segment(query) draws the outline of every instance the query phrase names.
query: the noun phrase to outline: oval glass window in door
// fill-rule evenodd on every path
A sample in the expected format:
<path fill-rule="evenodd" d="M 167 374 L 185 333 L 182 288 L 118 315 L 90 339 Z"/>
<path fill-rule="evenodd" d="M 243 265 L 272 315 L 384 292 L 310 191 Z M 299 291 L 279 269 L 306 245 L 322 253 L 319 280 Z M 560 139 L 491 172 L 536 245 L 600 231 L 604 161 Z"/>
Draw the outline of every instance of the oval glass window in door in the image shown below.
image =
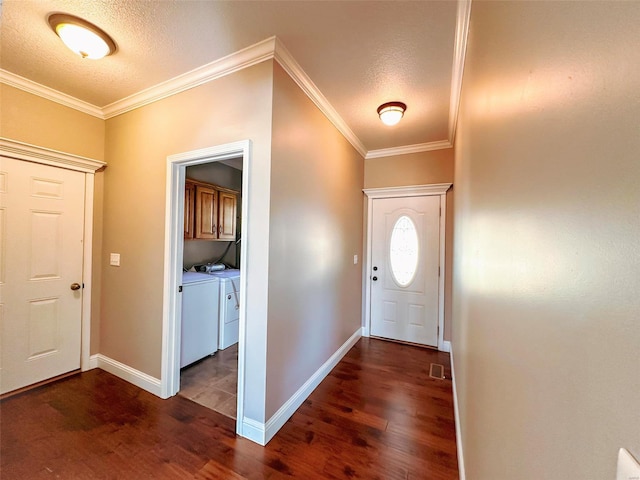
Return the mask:
<path fill-rule="evenodd" d="M 389 248 L 389 256 L 392 274 L 395 281 L 401 286 L 406 287 L 413 281 L 418 266 L 419 246 L 417 230 L 413 221 L 407 216 L 403 214 L 396 222 L 392 230 Z"/>

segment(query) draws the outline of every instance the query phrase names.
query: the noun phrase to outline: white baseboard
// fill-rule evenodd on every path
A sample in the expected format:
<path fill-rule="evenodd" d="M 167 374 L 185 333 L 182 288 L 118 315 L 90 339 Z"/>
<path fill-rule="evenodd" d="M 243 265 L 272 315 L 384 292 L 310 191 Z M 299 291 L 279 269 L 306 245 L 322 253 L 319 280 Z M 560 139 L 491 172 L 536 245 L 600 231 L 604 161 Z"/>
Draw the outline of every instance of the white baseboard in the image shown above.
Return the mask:
<path fill-rule="evenodd" d="M 457 453 L 458 460 L 459 480 L 466 480 L 462 440 L 458 402 L 455 373 L 454 364 L 454 354 L 449 341 L 449 342 L 452 379 L 455 424 Z"/>
<path fill-rule="evenodd" d="M 451 352 L 451 345 L 450 341 L 444 340 L 442 349 L 439 351 L 447 352 Z"/>
<path fill-rule="evenodd" d="M 243 420 L 243 436 L 261 445 L 266 445 L 321 382 L 331 371 L 344 356 L 362 336 L 364 328 L 362 327 L 357 329 L 352 336 L 313 374 L 265 424 L 256 421 L 246 417 Z"/>
<path fill-rule="evenodd" d="M 161 397 L 161 381 L 156 378 L 135 369 L 127 365 L 100 354 L 90 356 L 90 365 L 94 368 L 99 368 L 108 372 L 151 393 L 157 396 Z"/>
<path fill-rule="evenodd" d="M 362 336 L 364 330 L 360 327 L 300 388 L 266 423 L 265 436 L 265 445 L 277 432 L 295 412 L 314 390 L 331 371 Z"/>
<path fill-rule="evenodd" d="M 265 424 L 249 418 L 245 416 L 243 420 L 242 431 L 242 436 L 262 446 L 266 445 Z"/>
<path fill-rule="evenodd" d="M 89 359 L 87 370 L 98 368 L 98 356 L 96 353 L 95 355 L 91 355 Z"/>

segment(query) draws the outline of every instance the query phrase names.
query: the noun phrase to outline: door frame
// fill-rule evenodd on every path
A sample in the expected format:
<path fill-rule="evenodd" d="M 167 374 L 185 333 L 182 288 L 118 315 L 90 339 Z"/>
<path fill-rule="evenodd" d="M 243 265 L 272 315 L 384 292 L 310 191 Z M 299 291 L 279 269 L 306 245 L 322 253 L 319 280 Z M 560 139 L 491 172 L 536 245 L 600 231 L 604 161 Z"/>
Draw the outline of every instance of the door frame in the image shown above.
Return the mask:
<path fill-rule="evenodd" d="M 444 339 L 444 312 L 445 260 L 446 204 L 446 193 L 452 185 L 451 183 L 442 183 L 440 184 L 420 185 L 401 187 L 391 187 L 363 189 L 367 199 L 366 240 L 366 256 L 364 264 L 364 288 L 363 323 L 364 331 L 363 336 L 369 337 L 371 324 L 371 277 L 371 273 L 373 201 L 377 199 L 418 197 L 419 196 L 440 196 L 440 202 L 439 262 L 440 274 L 438 284 L 438 351 L 448 351 Z"/>
<path fill-rule="evenodd" d="M 95 172 L 107 166 L 106 162 L 59 151 L 14 140 L 8 138 L 0 137 L 0 155 L 19 160 L 76 171 L 85 174 L 84 183 L 84 217 L 83 240 L 83 253 L 81 323 L 81 350 L 80 367 L 83 372 L 95 367 L 90 362 L 92 286 L 93 218 Z"/>
<path fill-rule="evenodd" d="M 182 272 L 184 240 L 183 236 L 184 216 L 184 189 L 186 174 L 186 167 L 240 157 L 243 158 L 241 232 L 248 233 L 251 161 L 251 140 L 245 140 L 167 156 L 166 195 L 165 240 L 163 314 L 161 381 L 161 398 L 169 398 L 179 392 L 180 378 L 181 303 L 183 298 L 177 291 L 183 280 L 178 274 Z M 248 242 L 243 240 L 240 244 L 241 258 L 238 358 L 238 379 L 236 429 L 238 435 L 243 436 L 245 393 L 245 367 L 246 363 L 245 346 L 246 336 L 247 248 Z"/>

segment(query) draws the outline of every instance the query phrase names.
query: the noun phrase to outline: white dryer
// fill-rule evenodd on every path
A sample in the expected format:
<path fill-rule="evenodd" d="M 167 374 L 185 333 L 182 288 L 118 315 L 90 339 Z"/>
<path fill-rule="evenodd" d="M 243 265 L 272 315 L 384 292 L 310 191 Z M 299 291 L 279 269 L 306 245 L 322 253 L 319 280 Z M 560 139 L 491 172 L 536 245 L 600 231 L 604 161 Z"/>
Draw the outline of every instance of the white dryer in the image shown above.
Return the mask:
<path fill-rule="evenodd" d="M 239 314 L 240 292 L 240 270 L 236 269 L 229 269 L 219 272 L 211 272 L 210 275 L 218 278 L 220 282 L 219 295 L 219 342 L 218 347 L 220 350 L 225 349 L 237 343 L 239 338 Z"/>

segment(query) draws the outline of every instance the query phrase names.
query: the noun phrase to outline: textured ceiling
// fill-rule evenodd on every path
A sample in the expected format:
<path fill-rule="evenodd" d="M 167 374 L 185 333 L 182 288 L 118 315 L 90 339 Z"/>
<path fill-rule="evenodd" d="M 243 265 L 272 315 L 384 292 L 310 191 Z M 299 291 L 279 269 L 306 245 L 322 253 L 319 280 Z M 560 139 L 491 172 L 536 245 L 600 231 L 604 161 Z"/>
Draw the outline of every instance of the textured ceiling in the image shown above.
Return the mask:
<path fill-rule="evenodd" d="M 447 140 L 457 1 L 239 1 L 56 0 L 4 0 L 0 25 L 0 68 L 100 107 L 104 106 L 273 36 L 277 36 L 367 149 L 373 150 Z M 47 25 L 46 17 L 53 12 L 71 13 L 90 21 L 109 33 L 119 47 L 117 53 L 99 61 L 84 60 L 67 50 Z M 389 128 L 381 124 L 376 114 L 377 105 L 394 99 L 408 104 L 407 114 L 399 125 Z"/>

